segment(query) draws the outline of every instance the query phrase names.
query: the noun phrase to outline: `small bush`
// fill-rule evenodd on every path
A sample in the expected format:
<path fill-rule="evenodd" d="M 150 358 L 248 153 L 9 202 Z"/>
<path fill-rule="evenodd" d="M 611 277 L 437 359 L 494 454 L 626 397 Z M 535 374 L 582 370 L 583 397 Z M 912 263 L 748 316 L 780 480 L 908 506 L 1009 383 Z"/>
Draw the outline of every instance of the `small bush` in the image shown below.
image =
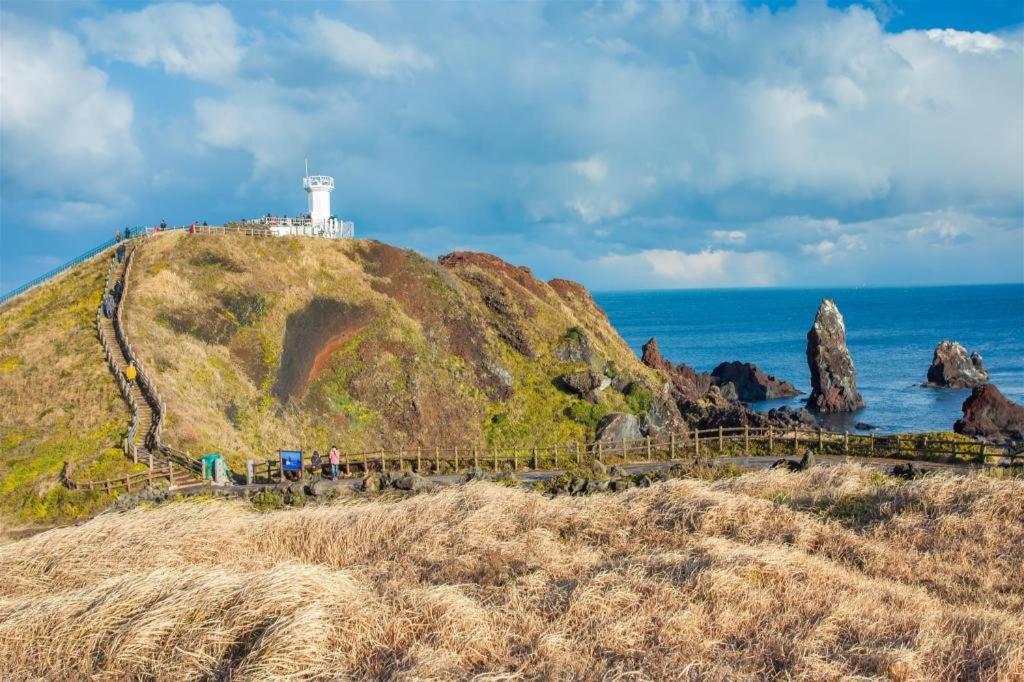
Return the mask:
<path fill-rule="evenodd" d="M 577 422 L 584 425 L 589 429 L 594 430 L 601 419 L 609 413 L 609 408 L 605 405 L 600 403 L 594 404 L 584 401 L 577 401 L 570 406 L 567 411 L 567 415 L 572 419 Z"/>
<path fill-rule="evenodd" d="M 250 500 L 252 506 L 259 511 L 269 511 L 280 510 L 285 507 L 285 502 L 282 495 L 272 490 L 266 490 L 256 493 Z"/>

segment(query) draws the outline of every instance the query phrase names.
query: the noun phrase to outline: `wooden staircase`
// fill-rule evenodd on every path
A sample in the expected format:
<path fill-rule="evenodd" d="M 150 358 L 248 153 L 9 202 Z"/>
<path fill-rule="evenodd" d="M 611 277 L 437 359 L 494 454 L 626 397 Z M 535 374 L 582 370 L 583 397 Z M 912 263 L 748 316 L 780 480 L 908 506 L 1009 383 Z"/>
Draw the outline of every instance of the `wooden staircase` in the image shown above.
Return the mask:
<path fill-rule="evenodd" d="M 126 245 L 126 255 L 121 263 L 113 256 L 102 294 L 112 290 L 116 283 L 120 281 L 122 290 L 121 302 L 115 307 L 114 314 L 108 318 L 102 312 L 102 301 L 97 313 L 97 332 L 111 370 L 132 413 L 132 421 L 123 443 L 124 453 L 135 462 L 146 464 L 149 470 L 144 477 L 149 481 L 165 479 L 173 487 L 196 483 L 200 464 L 186 453 L 180 452 L 159 441 L 164 408 L 152 383 L 127 340 L 122 321 L 122 308 L 129 294 L 128 280 L 134 256 L 141 238 L 137 238 Z M 72 481 L 70 474 L 71 468 L 66 464 L 64 481 L 69 487 L 90 489 L 103 488 L 110 490 L 112 483 L 116 485 L 122 481 Z M 137 379 L 129 382 L 123 372 L 133 360 L 136 366 Z M 124 485 L 131 489 L 131 480 L 140 476 L 124 477 Z"/>

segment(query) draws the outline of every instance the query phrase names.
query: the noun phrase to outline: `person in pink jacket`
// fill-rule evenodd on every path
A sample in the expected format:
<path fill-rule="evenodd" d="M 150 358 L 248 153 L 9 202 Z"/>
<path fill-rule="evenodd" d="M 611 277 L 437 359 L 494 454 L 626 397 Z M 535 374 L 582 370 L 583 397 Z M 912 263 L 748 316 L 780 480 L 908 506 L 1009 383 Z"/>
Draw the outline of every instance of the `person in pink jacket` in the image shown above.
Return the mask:
<path fill-rule="evenodd" d="M 337 480 L 339 473 L 340 457 L 340 453 L 337 446 L 332 446 L 329 452 L 329 464 L 330 462 L 332 480 Z"/>

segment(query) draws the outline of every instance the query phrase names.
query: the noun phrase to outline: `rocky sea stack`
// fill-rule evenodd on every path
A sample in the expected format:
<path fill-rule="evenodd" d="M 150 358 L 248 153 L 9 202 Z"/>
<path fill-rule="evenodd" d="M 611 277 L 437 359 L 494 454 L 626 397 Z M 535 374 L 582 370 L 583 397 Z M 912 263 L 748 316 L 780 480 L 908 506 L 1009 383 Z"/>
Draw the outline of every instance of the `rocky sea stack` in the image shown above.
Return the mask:
<path fill-rule="evenodd" d="M 969 355 L 966 349 L 959 342 L 944 340 L 938 344 L 934 352 L 932 363 L 927 372 L 927 381 L 924 385 L 930 387 L 965 388 L 973 388 L 979 386 L 987 381 L 989 377 L 988 371 L 984 367 L 981 355 L 976 352 Z"/>
<path fill-rule="evenodd" d="M 813 325 L 807 335 L 807 357 L 811 375 L 812 390 L 807 402 L 808 409 L 826 413 L 851 412 L 864 407 L 863 399 L 856 389 L 856 375 L 854 365 L 846 345 L 845 322 L 837 306 L 831 299 L 824 299 L 820 305 Z"/>
<path fill-rule="evenodd" d="M 971 395 L 963 403 L 963 417 L 954 423 L 954 431 L 964 435 L 981 437 L 991 442 L 999 443 L 1024 440 L 1024 408 L 1008 399 L 992 383 L 973 388 Z"/>
<path fill-rule="evenodd" d="M 735 361 L 720 363 L 711 373 L 713 381 L 721 388 L 724 395 L 745 402 L 753 402 L 795 396 L 801 393 L 794 385 L 764 372 L 754 364 Z"/>

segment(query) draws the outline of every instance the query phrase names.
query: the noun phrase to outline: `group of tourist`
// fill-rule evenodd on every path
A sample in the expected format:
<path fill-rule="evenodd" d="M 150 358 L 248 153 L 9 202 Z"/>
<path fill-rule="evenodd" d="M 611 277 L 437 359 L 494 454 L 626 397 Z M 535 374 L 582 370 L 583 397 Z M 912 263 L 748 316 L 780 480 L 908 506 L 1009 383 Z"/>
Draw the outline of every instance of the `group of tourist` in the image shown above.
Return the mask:
<path fill-rule="evenodd" d="M 328 454 L 328 461 L 330 468 L 330 476 L 331 480 L 337 480 L 339 475 L 340 459 L 340 452 L 337 446 L 332 446 Z M 310 462 L 311 471 L 315 475 L 322 475 L 324 464 L 323 458 L 318 450 L 314 450 Z"/>

